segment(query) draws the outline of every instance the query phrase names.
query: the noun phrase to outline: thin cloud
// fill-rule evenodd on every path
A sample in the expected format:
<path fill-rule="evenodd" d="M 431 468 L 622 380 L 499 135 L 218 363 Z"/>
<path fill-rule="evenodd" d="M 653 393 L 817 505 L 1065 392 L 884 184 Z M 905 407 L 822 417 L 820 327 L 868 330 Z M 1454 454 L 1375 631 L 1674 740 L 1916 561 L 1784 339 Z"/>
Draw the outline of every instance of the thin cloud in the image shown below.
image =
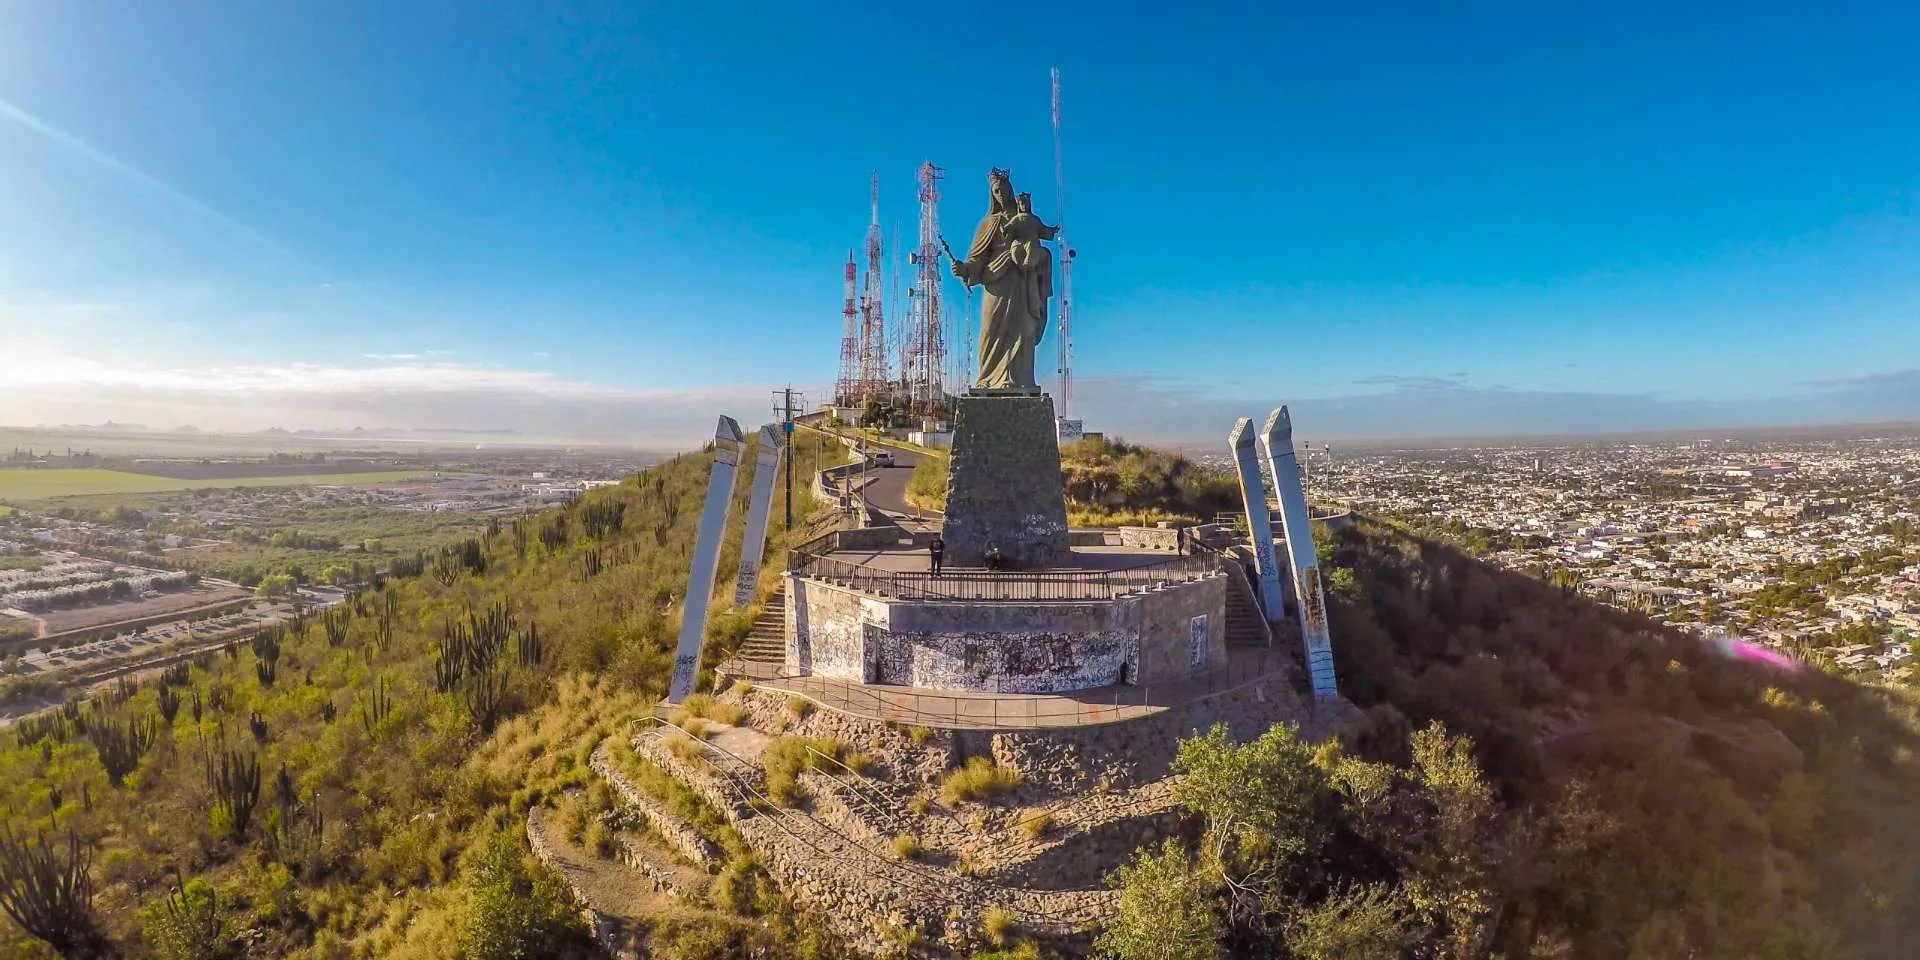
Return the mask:
<path fill-rule="evenodd" d="M 316 273 L 321 272 L 313 265 L 259 231 L 219 211 L 202 201 L 4 99 L 0 99 L 0 118 L 5 118 L 162 197 L 177 207 L 303 269 Z"/>
<path fill-rule="evenodd" d="M 1420 390 L 1447 390 L 1463 388 L 1466 373 L 1455 373 L 1441 376 L 1378 374 L 1352 381 L 1358 386 L 1383 386 L 1405 391 Z"/>
<path fill-rule="evenodd" d="M 375 423 L 403 428 L 496 429 L 554 439 L 616 438 L 675 448 L 699 443 L 718 414 L 725 413 L 749 423 L 764 415 L 765 389 L 760 385 L 729 385 L 692 389 L 638 389 L 590 383 L 544 372 L 413 360 L 384 360 L 364 367 L 309 363 L 207 367 L 148 367 L 45 354 L 0 374 L 0 407 L 15 424 L 124 420 L 138 416 L 216 429 L 251 430 L 272 426 L 326 428 Z"/>
<path fill-rule="evenodd" d="M 412 353 L 381 354 L 369 353 L 365 353 L 360 356 L 367 359 L 384 360 L 404 360 L 408 361 L 420 359 L 421 355 Z"/>

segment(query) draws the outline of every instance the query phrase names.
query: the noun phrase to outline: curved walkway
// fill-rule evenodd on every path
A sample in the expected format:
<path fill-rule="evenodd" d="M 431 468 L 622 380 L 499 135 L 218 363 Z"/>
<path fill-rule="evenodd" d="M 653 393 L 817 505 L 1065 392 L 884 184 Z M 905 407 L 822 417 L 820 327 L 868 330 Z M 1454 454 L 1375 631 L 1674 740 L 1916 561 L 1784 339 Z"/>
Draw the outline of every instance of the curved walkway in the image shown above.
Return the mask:
<path fill-rule="evenodd" d="M 1138 719 L 1264 682 L 1292 687 L 1295 674 L 1290 660 L 1276 650 L 1237 648 L 1229 650 L 1229 664 L 1221 670 L 1189 680 L 1144 686 L 1119 685 L 1061 694 L 1025 694 L 937 690 L 865 684 L 822 676 L 753 678 L 756 687 L 797 695 L 828 709 L 869 720 L 910 724 L 946 729 L 1029 730 L 1083 727 Z"/>

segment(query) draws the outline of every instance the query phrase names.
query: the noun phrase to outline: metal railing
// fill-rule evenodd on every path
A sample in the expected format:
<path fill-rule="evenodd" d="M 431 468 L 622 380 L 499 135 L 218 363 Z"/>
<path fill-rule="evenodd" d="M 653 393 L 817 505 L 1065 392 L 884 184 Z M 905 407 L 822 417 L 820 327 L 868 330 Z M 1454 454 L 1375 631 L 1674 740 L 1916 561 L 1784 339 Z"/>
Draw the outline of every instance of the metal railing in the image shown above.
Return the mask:
<path fill-rule="evenodd" d="M 986 600 L 1063 601 L 1112 599 L 1221 574 L 1218 557 L 1206 554 L 1195 554 L 1123 568 L 1093 571 L 999 571 L 975 568 L 950 568 L 935 576 L 931 571 L 902 571 L 796 551 L 789 568 L 794 575 L 847 587 L 856 591 L 891 598 L 922 600 Z"/>

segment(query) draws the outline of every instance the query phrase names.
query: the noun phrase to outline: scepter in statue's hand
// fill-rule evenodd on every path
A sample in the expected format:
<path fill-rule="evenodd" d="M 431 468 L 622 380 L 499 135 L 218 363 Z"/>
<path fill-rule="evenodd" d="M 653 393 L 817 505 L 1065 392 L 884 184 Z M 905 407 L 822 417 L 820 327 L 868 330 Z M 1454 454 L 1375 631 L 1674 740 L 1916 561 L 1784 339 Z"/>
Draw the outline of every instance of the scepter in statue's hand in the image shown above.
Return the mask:
<path fill-rule="evenodd" d="M 971 282 L 963 271 L 963 261 L 954 255 L 943 235 L 939 235 L 938 239 L 945 254 L 950 261 L 952 274 L 961 279 L 969 287 L 973 286 Z"/>

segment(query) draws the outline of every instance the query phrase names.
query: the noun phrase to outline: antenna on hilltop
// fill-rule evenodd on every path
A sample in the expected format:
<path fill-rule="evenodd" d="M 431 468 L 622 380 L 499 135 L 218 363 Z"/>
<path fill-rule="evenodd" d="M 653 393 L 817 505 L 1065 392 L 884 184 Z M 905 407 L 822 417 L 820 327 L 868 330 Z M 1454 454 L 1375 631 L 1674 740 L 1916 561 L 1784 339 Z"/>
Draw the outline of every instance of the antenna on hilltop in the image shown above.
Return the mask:
<path fill-rule="evenodd" d="M 1057 343 L 1060 402 L 1058 417 L 1064 420 L 1073 418 L 1072 339 L 1071 312 L 1071 268 L 1074 252 L 1067 240 L 1064 228 L 1064 181 L 1060 115 L 1060 72 L 1057 67 L 1051 69 L 1051 120 L 1054 144 L 1056 191 L 1056 224 L 1059 228 L 1056 238 L 1060 278 Z"/>

